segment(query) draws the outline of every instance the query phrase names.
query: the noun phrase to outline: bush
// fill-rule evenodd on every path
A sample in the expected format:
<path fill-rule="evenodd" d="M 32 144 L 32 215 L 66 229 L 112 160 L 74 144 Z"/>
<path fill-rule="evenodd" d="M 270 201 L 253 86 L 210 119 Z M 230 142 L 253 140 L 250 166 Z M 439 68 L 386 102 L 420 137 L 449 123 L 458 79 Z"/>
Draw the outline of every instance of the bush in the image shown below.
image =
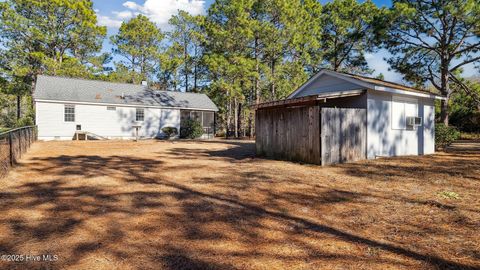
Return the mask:
<path fill-rule="evenodd" d="M 17 128 L 22 127 L 29 126 L 33 126 L 34 124 L 33 118 L 29 116 L 25 116 L 17 120 L 16 124 L 15 125 Z"/>
<path fill-rule="evenodd" d="M 183 127 L 181 127 L 180 134 L 181 138 L 195 139 L 201 137 L 203 134 L 203 128 L 200 122 L 196 120 L 191 119 L 187 119 L 189 120 L 186 120 Z"/>
<path fill-rule="evenodd" d="M 459 138 L 460 134 L 460 133 L 456 128 L 452 127 L 446 127 L 443 123 L 439 123 L 435 125 L 435 143 L 437 148 L 442 148 L 442 149 L 448 146 L 454 141 Z"/>
<path fill-rule="evenodd" d="M 163 129 L 162 127 L 162 132 L 169 138 L 170 138 L 174 135 L 178 134 L 178 132 L 177 128 L 173 127 L 164 127 Z"/>

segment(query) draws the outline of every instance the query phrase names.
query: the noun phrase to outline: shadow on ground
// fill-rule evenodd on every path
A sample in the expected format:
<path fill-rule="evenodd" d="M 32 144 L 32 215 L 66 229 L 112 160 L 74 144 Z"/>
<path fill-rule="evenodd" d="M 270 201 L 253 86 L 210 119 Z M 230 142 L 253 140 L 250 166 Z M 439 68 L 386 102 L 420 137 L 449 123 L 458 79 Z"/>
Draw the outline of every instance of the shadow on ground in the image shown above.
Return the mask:
<path fill-rule="evenodd" d="M 44 143 L 26 159 L 14 173 L 17 182 L 0 192 L 1 232 L 0 250 L 2 254 L 33 252 L 37 254 L 60 254 L 57 262 L 2 263 L 7 267 L 40 266 L 54 268 L 73 268 L 224 269 L 289 268 L 314 269 L 341 266 L 345 268 L 407 268 L 474 269 L 478 266 L 479 245 L 470 239 L 479 227 L 477 205 L 469 205 L 470 200 L 478 202 L 478 195 L 458 202 L 442 202 L 433 190 L 446 186 L 436 179 L 440 174 L 448 187 L 457 187 L 459 193 L 478 186 L 479 153 L 454 152 L 423 158 L 421 164 L 414 157 L 354 163 L 324 168 L 254 158 L 254 144 L 247 142 L 188 142 L 135 145 L 120 152 L 106 149 L 109 144 L 97 144 L 88 151 L 84 147 L 52 148 L 51 153 L 45 153 L 49 143 Z"/>

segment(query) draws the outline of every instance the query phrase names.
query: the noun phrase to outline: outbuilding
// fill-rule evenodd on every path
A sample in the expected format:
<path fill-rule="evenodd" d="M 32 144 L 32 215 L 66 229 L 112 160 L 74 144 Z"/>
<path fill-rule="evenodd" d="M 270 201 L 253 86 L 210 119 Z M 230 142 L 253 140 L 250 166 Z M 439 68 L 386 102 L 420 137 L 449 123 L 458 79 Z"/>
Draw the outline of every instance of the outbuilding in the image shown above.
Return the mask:
<path fill-rule="evenodd" d="M 444 99 L 440 95 L 399 84 L 362 76 L 326 70 L 322 70 L 283 100 L 269 102 L 257 105 L 256 110 L 256 149 L 258 155 L 267 157 L 325 165 L 335 163 L 392 156 L 433 154 L 435 150 L 435 109 L 434 105 L 435 99 Z"/>
<path fill-rule="evenodd" d="M 36 115 L 36 124 L 38 128 L 38 138 L 42 140 L 71 140 L 79 133 L 86 134 L 85 138 L 131 139 L 136 137 L 136 127 L 138 127 L 139 136 L 143 138 L 152 138 L 165 136 L 161 130 L 165 127 L 177 128 L 178 133 L 187 119 L 194 119 L 202 123 L 204 130 L 204 138 L 213 137 L 215 130 L 215 114 L 218 110 L 215 104 L 204 94 L 169 91 L 159 91 L 151 89 L 145 83 L 139 84 L 129 84 L 39 75 L 37 79 L 34 96 Z"/>

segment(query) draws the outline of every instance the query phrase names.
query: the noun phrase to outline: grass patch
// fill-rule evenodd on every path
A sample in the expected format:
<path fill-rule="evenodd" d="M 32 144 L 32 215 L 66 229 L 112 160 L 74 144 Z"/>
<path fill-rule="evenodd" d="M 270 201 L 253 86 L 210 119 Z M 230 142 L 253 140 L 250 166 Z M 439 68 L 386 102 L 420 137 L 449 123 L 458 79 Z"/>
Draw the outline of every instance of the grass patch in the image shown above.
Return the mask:
<path fill-rule="evenodd" d="M 473 133 L 465 132 L 461 132 L 460 137 L 460 139 L 465 140 L 480 140 L 480 133 Z"/>
<path fill-rule="evenodd" d="M 438 193 L 438 196 L 444 199 L 458 199 L 460 198 L 459 194 L 456 193 L 452 191 L 443 191 Z"/>

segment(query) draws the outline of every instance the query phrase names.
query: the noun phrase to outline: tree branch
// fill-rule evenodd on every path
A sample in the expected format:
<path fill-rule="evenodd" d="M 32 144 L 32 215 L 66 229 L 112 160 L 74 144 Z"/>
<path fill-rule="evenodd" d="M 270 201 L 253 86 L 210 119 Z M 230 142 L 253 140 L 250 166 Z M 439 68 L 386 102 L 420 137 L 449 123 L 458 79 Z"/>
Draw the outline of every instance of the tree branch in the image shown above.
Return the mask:
<path fill-rule="evenodd" d="M 475 48 L 476 47 L 480 47 L 480 42 L 479 42 L 472 44 L 454 53 L 454 55 L 462 54 L 466 52 Z"/>
<path fill-rule="evenodd" d="M 450 72 L 450 77 L 453 82 L 457 85 L 467 94 L 479 105 L 480 105 L 480 96 L 479 94 L 475 92 L 463 82 L 459 79 L 455 77 L 455 75 Z"/>
<path fill-rule="evenodd" d="M 452 72 L 461 67 L 467 64 L 472 63 L 476 61 L 479 61 L 480 60 L 480 56 L 476 57 L 475 57 L 458 64 L 451 69 L 450 68 L 450 72 Z"/>

